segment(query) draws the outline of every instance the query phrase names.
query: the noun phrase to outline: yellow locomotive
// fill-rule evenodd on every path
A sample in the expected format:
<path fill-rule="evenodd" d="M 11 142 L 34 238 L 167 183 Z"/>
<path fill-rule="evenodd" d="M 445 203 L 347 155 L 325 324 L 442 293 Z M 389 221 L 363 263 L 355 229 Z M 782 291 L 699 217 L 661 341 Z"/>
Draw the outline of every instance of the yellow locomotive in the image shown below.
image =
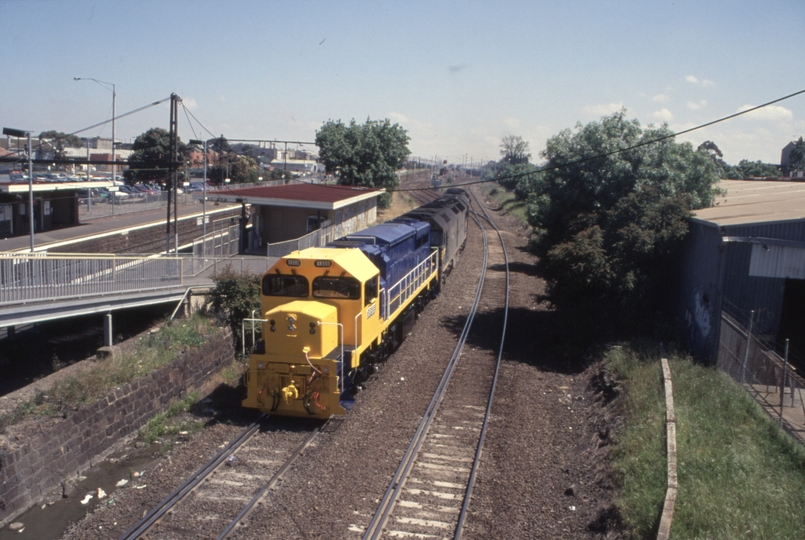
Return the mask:
<path fill-rule="evenodd" d="M 242 405 L 277 415 L 322 418 L 344 413 L 352 406 L 356 389 L 402 341 L 413 325 L 417 315 L 438 290 L 444 269 L 450 267 L 444 258 L 445 246 L 431 245 L 431 223 L 405 218 L 399 222 L 387 222 L 346 237 L 326 247 L 296 251 L 282 258 L 261 278 L 261 316 L 262 338 L 250 355 L 246 381 L 247 395 Z M 461 230 L 466 235 L 466 205 Z"/>

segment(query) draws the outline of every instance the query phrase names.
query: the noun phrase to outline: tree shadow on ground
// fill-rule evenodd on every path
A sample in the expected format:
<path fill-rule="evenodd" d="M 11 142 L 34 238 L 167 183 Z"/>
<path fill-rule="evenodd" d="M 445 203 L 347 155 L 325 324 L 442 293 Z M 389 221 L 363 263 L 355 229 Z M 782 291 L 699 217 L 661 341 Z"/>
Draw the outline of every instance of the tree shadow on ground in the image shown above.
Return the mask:
<path fill-rule="evenodd" d="M 584 354 L 569 354 L 568 339 L 562 332 L 557 331 L 560 324 L 560 319 L 557 312 L 520 307 L 510 308 L 506 325 L 503 359 L 509 361 L 514 361 L 532 365 L 542 370 L 566 374 L 578 374 L 589 365 L 589 356 Z M 467 344 L 477 348 L 487 349 L 497 354 L 500 347 L 500 336 L 504 320 L 503 308 L 484 313 L 477 313 L 473 321 L 473 326 L 467 339 Z M 457 336 L 463 331 L 466 315 L 444 318 L 442 324 Z"/>

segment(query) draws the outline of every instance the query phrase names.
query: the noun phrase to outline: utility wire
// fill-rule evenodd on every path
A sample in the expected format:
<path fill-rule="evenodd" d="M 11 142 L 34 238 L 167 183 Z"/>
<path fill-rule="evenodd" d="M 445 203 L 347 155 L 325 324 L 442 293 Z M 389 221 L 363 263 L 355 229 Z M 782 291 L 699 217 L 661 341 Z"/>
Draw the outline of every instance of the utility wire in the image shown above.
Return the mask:
<path fill-rule="evenodd" d="M 186 114 L 189 114 L 199 125 L 202 128 L 208 133 L 209 133 L 212 138 L 218 138 L 208 129 L 193 115 L 191 111 L 190 111 L 185 107 L 183 103 L 182 102 L 182 106 L 185 110 Z M 194 134 L 195 136 L 195 131 Z"/>
<path fill-rule="evenodd" d="M 188 110 L 184 105 L 182 101 L 182 107 L 185 113 L 186 118 L 188 122 L 188 124 L 193 134 L 193 139 L 198 139 L 198 137 L 196 134 L 189 116 L 188 114 Z"/>
<path fill-rule="evenodd" d="M 627 147 L 557 165 L 540 167 L 532 171 L 507 176 L 452 185 L 451 187 L 458 187 L 499 181 L 519 178 L 542 172 L 558 169 L 614 155 L 669 139 L 717 124 L 791 98 L 801 94 L 805 93 L 805 89 L 793 93 L 746 110 L 723 117 L 691 128 L 646 141 Z M 421 191 L 430 190 L 434 188 L 405 188 L 401 189 L 388 190 L 401 192 L 410 191 Z"/>
<path fill-rule="evenodd" d="M 73 132 L 66 135 L 67 136 L 75 135 L 77 134 L 94 128 L 108 123 L 114 120 L 122 118 L 136 113 L 151 107 L 158 105 L 172 99 L 169 97 L 146 105 L 113 118 Z"/>

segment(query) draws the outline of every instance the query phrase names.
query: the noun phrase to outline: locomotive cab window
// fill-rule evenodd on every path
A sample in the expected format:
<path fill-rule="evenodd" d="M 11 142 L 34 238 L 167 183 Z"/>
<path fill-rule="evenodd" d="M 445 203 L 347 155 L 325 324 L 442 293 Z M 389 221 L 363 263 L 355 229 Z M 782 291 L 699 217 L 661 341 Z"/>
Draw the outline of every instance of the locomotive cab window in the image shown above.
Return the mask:
<path fill-rule="evenodd" d="M 350 277 L 340 277 L 320 276 L 313 279 L 313 296 L 319 298 L 360 299 L 361 288 L 360 283 L 357 279 Z"/>
<path fill-rule="evenodd" d="M 421 247 L 427 243 L 428 237 L 429 236 L 424 235 L 416 239 L 415 244 L 415 248 L 417 249 Z"/>
<path fill-rule="evenodd" d="M 364 305 L 368 305 L 374 300 L 378 297 L 379 286 L 378 285 L 378 278 L 374 277 L 365 282 L 364 289 Z"/>
<path fill-rule="evenodd" d="M 443 240 L 442 235 L 442 231 L 431 230 L 430 235 L 430 242 L 431 246 L 441 246 Z"/>
<path fill-rule="evenodd" d="M 308 297 L 309 292 L 309 284 L 306 277 L 298 275 L 289 275 L 269 274 L 264 277 L 262 283 L 262 293 L 266 296 Z"/>

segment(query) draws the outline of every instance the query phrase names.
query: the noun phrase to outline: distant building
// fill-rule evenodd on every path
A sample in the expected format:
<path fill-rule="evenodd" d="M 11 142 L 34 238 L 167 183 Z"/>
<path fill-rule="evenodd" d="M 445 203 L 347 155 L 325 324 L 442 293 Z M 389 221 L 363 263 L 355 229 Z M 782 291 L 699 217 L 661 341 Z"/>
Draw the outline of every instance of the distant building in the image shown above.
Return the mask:
<path fill-rule="evenodd" d="M 801 178 L 805 177 L 805 171 L 798 169 L 792 169 L 790 161 L 790 155 L 792 151 L 796 146 L 796 142 L 792 141 L 783 148 L 781 154 L 781 161 L 780 163 L 783 176 L 786 176 L 796 178 Z"/>

